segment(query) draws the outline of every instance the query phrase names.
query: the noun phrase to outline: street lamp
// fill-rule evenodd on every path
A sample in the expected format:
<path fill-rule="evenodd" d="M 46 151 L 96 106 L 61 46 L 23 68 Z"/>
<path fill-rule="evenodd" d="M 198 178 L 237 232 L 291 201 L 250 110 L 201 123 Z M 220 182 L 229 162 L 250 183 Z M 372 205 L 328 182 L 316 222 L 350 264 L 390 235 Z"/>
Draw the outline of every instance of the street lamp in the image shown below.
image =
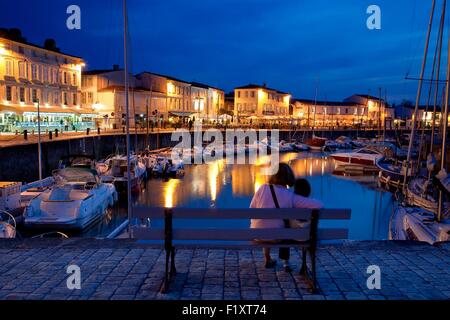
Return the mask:
<path fill-rule="evenodd" d="M 38 127 L 38 164 L 39 176 L 39 180 L 42 181 L 42 168 L 41 143 L 41 139 L 40 120 L 40 103 L 39 99 L 35 99 L 34 102 L 35 106 L 37 107 Z"/>

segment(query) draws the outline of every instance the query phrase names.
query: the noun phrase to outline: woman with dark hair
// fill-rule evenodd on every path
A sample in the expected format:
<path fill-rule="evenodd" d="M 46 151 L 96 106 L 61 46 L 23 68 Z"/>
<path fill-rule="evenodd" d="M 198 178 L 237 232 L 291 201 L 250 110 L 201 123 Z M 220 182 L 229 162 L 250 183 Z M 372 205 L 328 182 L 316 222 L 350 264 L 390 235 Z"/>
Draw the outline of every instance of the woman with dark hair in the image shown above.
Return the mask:
<path fill-rule="evenodd" d="M 319 209 L 323 207 L 322 203 L 316 200 L 304 197 L 293 193 L 289 188 L 295 185 L 296 181 L 295 176 L 291 168 L 288 164 L 280 163 L 278 172 L 269 178 L 269 183 L 260 187 L 255 194 L 250 204 L 250 208 L 302 208 Z M 289 222 L 282 219 L 277 220 L 273 219 L 253 219 L 251 222 L 251 228 L 260 229 L 269 229 L 289 227 Z M 279 257 L 283 262 L 283 266 L 288 273 L 292 270 L 289 266 L 290 248 L 280 248 L 279 253 Z M 265 265 L 267 269 L 276 266 L 276 260 L 271 259 L 270 248 L 264 248 Z"/>

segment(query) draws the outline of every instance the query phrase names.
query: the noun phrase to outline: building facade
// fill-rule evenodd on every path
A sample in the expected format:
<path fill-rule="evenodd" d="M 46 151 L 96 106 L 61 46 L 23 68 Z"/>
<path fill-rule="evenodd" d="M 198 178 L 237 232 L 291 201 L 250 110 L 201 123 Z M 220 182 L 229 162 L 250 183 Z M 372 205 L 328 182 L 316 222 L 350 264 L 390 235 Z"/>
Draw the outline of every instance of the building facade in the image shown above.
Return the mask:
<path fill-rule="evenodd" d="M 292 103 L 293 105 L 293 117 L 296 124 L 305 126 L 328 127 L 369 127 L 376 128 L 377 126 L 390 128 L 394 126 L 395 113 L 395 109 L 390 107 L 383 99 L 379 99 L 371 96 L 355 94 L 341 101 L 318 101 L 303 99 L 294 99 Z"/>
<path fill-rule="evenodd" d="M 38 124 L 38 110 L 40 114 L 40 120 L 41 130 L 81 130 L 87 127 L 93 127 L 95 115 L 90 109 L 84 109 L 81 105 L 81 72 L 84 65 L 83 59 L 57 51 L 27 43 L 11 40 L 7 38 L 0 38 L 0 132 L 20 132 L 37 130 Z"/>
<path fill-rule="evenodd" d="M 352 126 L 364 123 L 368 118 L 367 108 L 357 103 L 345 102 L 322 101 L 318 101 L 302 99 L 295 99 L 293 102 L 293 119 L 297 125 L 313 127 L 320 127 L 324 126 L 329 127 Z"/>
<path fill-rule="evenodd" d="M 234 102 L 235 106 L 234 110 L 235 116 L 235 120 L 239 123 L 256 123 L 261 121 L 270 122 L 286 121 L 289 117 L 289 111 L 291 95 L 277 90 L 268 88 L 264 84 L 263 86 L 251 84 L 246 86 L 235 88 L 235 93 Z"/>
<path fill-rule="evenodd" d="M 216 109 L 223 107 L 224 99 L 224 94 L 222 90 L 198 83 L 192 83 L 171 77 L 149 72 L 143 72 L 134 76 L 130 75 L 129 80 L 130 91 L 129 98 L 130 126 L 147 127 L 147 122 L 152 126 L 175 126 L 185 125 L 191 120 L 199 120 L 203 122 L 212 122 L 217 116 Z M 115 66 L 110 70 L 96 70 L 83 72 L 82 101 L 86 108 L 90 108 L 97 112 L 101 120 L 98 126 L 106 128 L 119 128 L 125 126 L 126 118 L 126 112 L 124 78 L 124 71 Z"/>
<path fill-rule="evenodd" d="M 364 126 L 371 127 L 392 127 L 395 117 L 395 109 L 389 106 L 385 100 L 379 97 L 375 97 L 370 95 L 364 94 L 356 94 L 344 99 L 344 102 L 352 103 L 356 103 L 367 108 L 367 121 L 363 123 Z"/>

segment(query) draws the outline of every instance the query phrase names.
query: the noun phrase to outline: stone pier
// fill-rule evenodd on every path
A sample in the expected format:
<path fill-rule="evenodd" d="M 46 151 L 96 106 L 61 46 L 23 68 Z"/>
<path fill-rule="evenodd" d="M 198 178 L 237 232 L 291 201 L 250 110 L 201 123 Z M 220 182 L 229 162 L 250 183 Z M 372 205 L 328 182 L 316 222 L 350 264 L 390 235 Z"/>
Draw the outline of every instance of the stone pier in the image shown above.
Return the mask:
<path fill-rule="evenodd" d="M 221 300 L 372 300 L 424 299 L 437 300 L 450 299 L 450 244 L 431 246 L 417 243 L 387 242 L 350 242 L 343 245 L 320 246 L 318 252 L 318 281 L 320 289 L 318 293 L 312 293 L 304 279 L 298 274 L 300 261 L 299 253 L 294 249 L 291 261 L 294 271 L 288 274 L 279 266 L 274 269 L 264 269 L 262 251 L 245 250 L 190 249 L 177 251 L 177 275 L 168 294 L 160 294 L 159 289 L 163 278 L 164 260 L 164 251 L 137 243 L 131 240 L 55 239 L 0 240 L 0 299 L 49 299 L 53 300 L 92 299 L 107 300 L 111 299 L 130 300 L 140 299 Z M 67 286 L 67 269 L 68 265 L 78 265 L 81 271 L 81 290 L 70 290 Z M 381 268 L 381 289 L 370 290 L 367 286 L 367 268 L 373 264 Z"/>

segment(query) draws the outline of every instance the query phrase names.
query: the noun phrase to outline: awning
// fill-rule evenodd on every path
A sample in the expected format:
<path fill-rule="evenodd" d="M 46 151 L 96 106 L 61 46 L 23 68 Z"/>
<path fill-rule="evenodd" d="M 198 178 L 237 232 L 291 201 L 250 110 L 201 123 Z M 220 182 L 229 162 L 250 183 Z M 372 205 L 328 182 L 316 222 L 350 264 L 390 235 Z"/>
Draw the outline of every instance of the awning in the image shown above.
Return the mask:
<path fill-rule="evenodd" d="M 193 112 L 170 112 L 171 115 L 179 117 L 189 117 L 193 115 L 195 113 Z"/>

